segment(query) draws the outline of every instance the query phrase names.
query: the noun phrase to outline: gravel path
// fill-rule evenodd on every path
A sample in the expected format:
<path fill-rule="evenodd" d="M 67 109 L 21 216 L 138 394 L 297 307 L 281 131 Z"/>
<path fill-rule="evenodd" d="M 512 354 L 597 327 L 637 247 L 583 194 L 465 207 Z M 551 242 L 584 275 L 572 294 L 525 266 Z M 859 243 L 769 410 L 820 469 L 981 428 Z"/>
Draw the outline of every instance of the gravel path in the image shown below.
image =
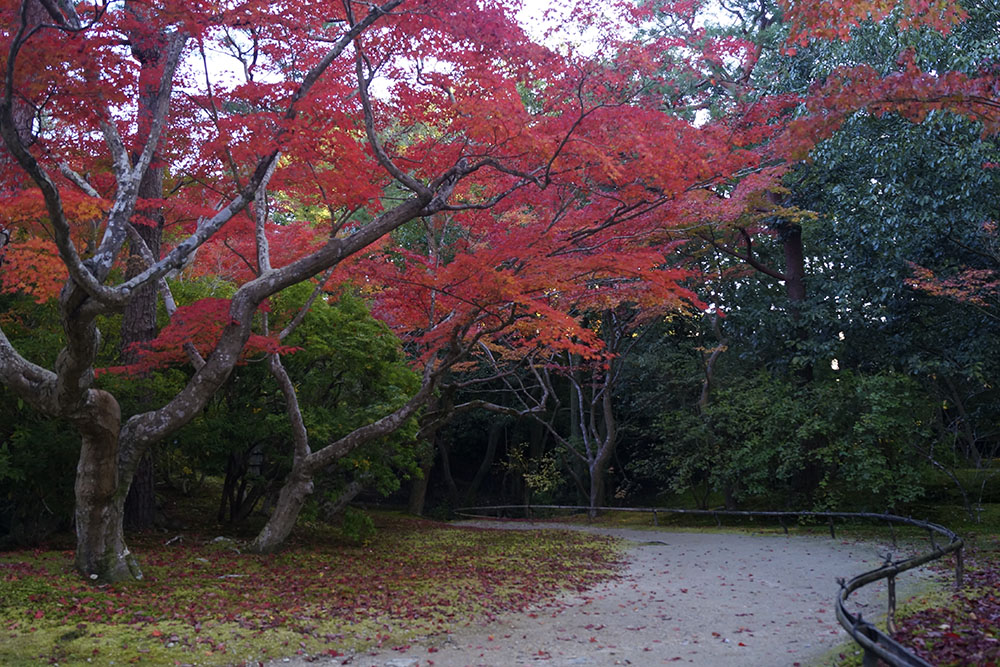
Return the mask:
<path fill-rule="evenodd" d="M 446 637 L 410 647 L 405 653 L 386 652 L 353 656 L 350 661 L 317 659 L 313 664 L 349 664 L 355 667 L 442 667 L 538 665 L 572 666 L 695 664 L 707 667 L 813 665 L 848 636 L 835 620 L 836 577 L 848 577 L 879 566 L 892 545 L 814 537 L 798 537 L 725 533 L 700 533 L 576 527 L 628 539 L 627 566 L 620 577 L 581 594 L 563 595 L 547 606 L 508 616 L 488 625 L 469 624 Z M 850 597 L 867 618 L 885 616 L 885 584 L 869 586 Z M 898 578 L 897 591 L 900 602 L 928 585 L 928 579 L 913 571 Z M 539 529 L 545 524 L 492 524 L 499 528 Z M 306 666 L 301 657 L 276 661 L 272 665 Z"/>

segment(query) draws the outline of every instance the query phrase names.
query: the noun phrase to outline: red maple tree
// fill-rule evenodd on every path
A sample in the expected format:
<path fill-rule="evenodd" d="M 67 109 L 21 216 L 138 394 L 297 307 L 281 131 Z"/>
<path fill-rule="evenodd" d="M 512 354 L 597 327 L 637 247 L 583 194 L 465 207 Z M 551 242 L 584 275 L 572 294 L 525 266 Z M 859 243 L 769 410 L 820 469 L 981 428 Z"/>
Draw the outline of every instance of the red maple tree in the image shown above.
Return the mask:
<path fill-rule="evenodd" d="M 8 0 L 0 1 L 0 69 L 4 76 L 0 111 L 5 243 L 3 288 L 59 300 L 66 346 L 52 369 L 25 360 L 0 331 L 0 382 L 44 413 L 69 420 L 83 439 L 76 489 L 77 569 L 86 576 L 109 581 L 142 575 L 124 540 L 121 508 L 142 452 L 181 427 L 201 409 L 247 352 L 267 354 L 293 424 L 295 459 L 272 518 L 253 545 L 259 550 L 275 549 L 289 532 L 320 467 L 403 424 L 431 398 L 447 370 L 483 343 L 562 350 L 599 360 L 603 343 L 577 316 L 627 305 L 649 312 L 697 304 L 674 252 L 691 221 L 736 215 L 778 184 L 783 168 L 855 110 L 898 111 L 918 121 L 923 109 L 942 107 L 985 118 L 984 129 L 996 130 L 995 77 L 920 72 L 904 61 L 898 74 L 880 78 L 864 70 L 844 71 L 806 95 L 746 96 L 760 49 L 748 41 L 705 38 L 691 19 L 697 1 L 667 7 L 692 28 L 691 39 L 637 40 L 601 20 L 639 26 L 652 17 L 653 4 L 579 2 L 572 19 L 599 28 L 588 52 L 534 43 L 518 25 L 508 2 L 455 0 L 272 4 L 261 0 L 146 5 Z M 280 364 L 281 341 L 305 314 L 281 320 L 260 311 L 269 297 L 296 283 L 315 280 L 318 296 L 329 280 L 347 278 L 371 288 L 383 314 L 421 346 L 422 386 L 404 406 L 334 442 L 313 447 L 299 413 L 293 381 Z M 189 383 L 165 404 L 122 420 L 115 397 L 93 386 L 100 315 L 122 311 L 142 287 L 158 288 L 173 317 L 144 360 L 185 358 L 193 368 Z M 232 284 L 234 296 L 175 307 L 166 278 L 179 272 L 218 276 Z M 444 255 L 397 247 L 391 232 L 420 220 L 454 226 L 457 240 Z M 794 39 L 827 38 L 829 18 L 809 2 L 788 5 Z M 690 110 L 708 103 L 709 93 L 690 78 L 700 73 L 734 93 L 723 114 L 704 123 L 691 122 Z M 848 16 L 880 18 L 865 1 L 831 3 Z M 162 197 L 144 194 L 143 177 L 162 167 Z M 163 248 L 154 251 L 143 229 L 162 225 Z M 715 72 L 736 60 L 740 74 L 721 82 Z M 942 9 L 938 26 L 961 18 Z"/>

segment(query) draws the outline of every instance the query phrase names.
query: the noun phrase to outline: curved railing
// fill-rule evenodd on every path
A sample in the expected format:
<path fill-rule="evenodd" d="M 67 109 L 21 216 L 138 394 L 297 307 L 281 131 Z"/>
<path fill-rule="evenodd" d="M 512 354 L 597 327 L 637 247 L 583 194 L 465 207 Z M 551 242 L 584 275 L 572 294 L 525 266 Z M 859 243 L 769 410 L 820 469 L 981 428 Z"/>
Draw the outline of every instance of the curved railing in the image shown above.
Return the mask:
<path fill-rule="evenodd" d="M 757 517 L 777 519 L 787 534 L 786 518 L 818 518 L 827 520 L 831 537 L 836 538 L 834 519 L 884 521 L 890 525 L 894 547 L 896 543 L 895 525 L 900 524 L 927 530 L 933 550 L 895 562 L 889 556 L 880 568 L 856 576 L 847 581 L 842 578 L 837 579 L 841 586 L 836 603 L 836 614 L 839 622 L 864 651 L 863 665 L 867 667 L 876 665 L 880 659 L 893 667 L 930 667 L 930 663 L 917 656 L 871 623 L 848 611 L 846 601 L 851 593 L 869 584 L 886 578 L 888 589 L 888 609 L 886 623 L 888 633 L 894 632 L 896 606 L 895 577 L 902 572 L 919 567 L 951 553 L 955 554 L 955 587 L 961 587 L 963 574 L 963 540 L 952 531 L 938 524 L 891 514 L 838 512 L 705 510 L 641 507 L 597 507 L 562 505 L 502 505 L 461 508 L 454 511 L 458 515 L 473 518 L 501 518 L 502 513 L 508 511 L 523 511 L 526 518 L 531 518 L 533 510 L 609 511 L 651 513 L 656 526 L 660 514 L 711 515 L 721 527 L 720 516 Z M 945 539 L 947 544 L 938 544 L 935 534 Z M 496 517 L 475 512 L 493 512 Z"/>

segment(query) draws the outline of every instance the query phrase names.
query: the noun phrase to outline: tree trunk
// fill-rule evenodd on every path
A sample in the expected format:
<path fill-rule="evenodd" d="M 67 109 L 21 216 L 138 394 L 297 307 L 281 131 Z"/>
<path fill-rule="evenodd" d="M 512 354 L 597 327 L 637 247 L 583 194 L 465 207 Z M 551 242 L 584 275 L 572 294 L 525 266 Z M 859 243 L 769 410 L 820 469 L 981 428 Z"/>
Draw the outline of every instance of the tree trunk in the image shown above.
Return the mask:
<path fill-rule="evenodd" d="M 488 474 L 493 464 L 501 433 L 505 432 L 506 424 L 504 421 L 494 421 L 491 425 L 488 433 L 487 446 L 486 452 L 476 473 L 465 495 L 465 504 L 471 505 L 476 503 L 475 497 L 482 483 Z"/>
<path fill-rule="evenodd" d="M 117 461 L 120 410 L 116 400 L 109 393 L 99 390 L 90 390 L 88 403 L 82 414 L 73 420 L 83 439 L 75 483 L 76 503 L 75 515 L 77 538 L 75 567 L 83 576 L 102 582 L 111 582 L 142 578 L 142 574 L 124 542 L 123 523 L 124 493 L 119 485 Z"/>
<path fill-rule="evenodd" d="M 250 546 L 250 551 L 257 553 L 273 553 L 279 548 L 291 532 L 299 514 L 307 498 L 314 490 L 312 475 L 306 471 L 293 469 L 281 489 L 277 503 L 267 522 Z"/>
<path fill-rule="evenodd" d="M 424 456 L 421 462 L 420 469 L 422 474 L 412 480 L 408 504 L 408 513 L 417 516 L 422 516 L 424 512 L 426 500 L 426 496 L 429 484 L 429 478 L 433 465 L 435 452 L 432 448 L 428 455 Z"/>
<path fill-rule="evenodd" d="M 145 530 L 153 527 L 156 521 L 155 483 L 153 457 L 151 451 L 146 451 L 141 460 L 133 477 L 124 505 L 123 523 L 125 528 L 131 531 Z"/>
<path fill-rule="evenodd" d="M 157 320 L 157 284 L 153 282 L 139 286 L 126 306 L 122 322 L 121 354 L 123 366 L 138 361 L 140 347 L 154 339 L 158 333 Z M 131 53 L 141 63 L 139 109 L 140 131 L 150 124 L 159 92 L 159 72 L 167 42 L 164 32 L 147 33 L 144 29 L 136 29 L 130 36 Z M 130 530 L 150 529 L 154 526 L 156 513 L 154 460 L 150 450 L 143 454 L 126 498 L 124 521 Z M 154 261 L 160 260 L 162 234 L 164 219 L 161 205 L 137 210 L 135 229 L 151 253 Z M 159 200 L 163 199 L 163 181 L 164 169 L 157 154 L 139 182 L 138 195 L 140 199 Z M 146 265 L 140 248 L 131 242 L 126 269 L 126 279 L 131 279 L 143 271 Z M 145 7 L 129 1 L 125 7 L 142 19 Z M 137 160 L 139 156 L 133 152 L 132 159 Z"/>
<path fill-rule="evenodd" d="M 804 252 L 802 237 L 802 230 L 800 226 L 792 224 L 784 228 L 781 233 L 785 259 L 785 268 L 784 272 L 786 292 L 792 317 L 797 320 L 800 314 L 799 309 L 806 296 Z"/>
<path fill-rule="evenodd" d="M 365 484 L 361 481 L 357 480 L 352 480 L 340 494 L 335 501 L 329 503 L 323 508 L 325 517 L 328 521 L 329 520 L 344 512 L 350 502 L 354 500 L 365 488 Z"/>
<path fill-rule="evenodd" d="M 571 442 L 577 443 L 582 440 L 581 422 L 581 416 L 580 412 L 582 400 L 581 392 L 582 382 L 579 376 L 579 370 L 577 369 L 572 371 L 572 378 L 569 383 L 569 432 Z M 580 362 L 576 355 L 569 355 L 571 367 L 576 368 Z"/>
<path fill-rule="evenodd" d="M 438 438 L 436 432 L 433 439 L 441 458 L 441 469 L 444 476 L 448 492 L 449 503 L 453 509 L 459 506 L 459 492 L 451 470 L 450 459 L 448 448 L 449 444 Z"/>
<path fill-rule="evenodd" d="M 605 482 L 606 472 L 604 463 L 595 461 L 589 468 L 590 483 L 589 492 L 589 518 L 596 518 L 598 515 L 598 508 L 604 505 Z"/>

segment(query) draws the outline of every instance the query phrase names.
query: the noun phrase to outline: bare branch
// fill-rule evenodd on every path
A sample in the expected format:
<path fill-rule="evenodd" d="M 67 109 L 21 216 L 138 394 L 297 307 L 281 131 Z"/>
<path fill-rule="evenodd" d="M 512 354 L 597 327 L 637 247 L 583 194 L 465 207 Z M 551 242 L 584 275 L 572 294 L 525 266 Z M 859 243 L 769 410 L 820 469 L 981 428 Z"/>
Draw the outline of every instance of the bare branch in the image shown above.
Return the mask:
<path fill-rule="evenodd" d="M 259 160 L 250 180 L 230 203 L 211 218 L 204 220 L 192 235 L 180 243 L 155 265 L 118 287 L 125 295 L 149 280 L 157 280 L 173 270 L 181 268 L 191 254 L 245 207 L 254 197 L 257 189 L 279 154 L 276 149 Z M 292 120 L 297 114 L 296 103 L 304 98 L 331 64 L 358 35 L 403 2 L 403 0 L 391 0 L 381 6 L 373 7 L 365 18 L 352 26 L 305 76 L 301 84 L 291 98 L 285 117 Z M 364 232 L 354 235 L 348 246 L 359 244 L 363 247 L 371 242 L 373 233 L 381 236 L 382 225 L 372 224 Z M 283 268 L 287 275 L 295 275 L 305 265 L 309 265 L 326 256 L 322 253 L 318 253 Z M 341 246 L 330 246 L 327 251 L 340 255 Z M 411 200 L 409 204 L 402 205 L 398 210 L 405 210 L 417 200 Z M 306 275 L 312 275 L 326 268 L 328 263 Z M 281 129 L 276 134 L 276 139 L 282 137 L 287 130 Z"/>
<path fill-rule="evenodd" d="M 51 403 L 52 397 L 56 382 L 56 375 L 50 371 L 29 361 L 20 355 L 0 328 L 0 383 L 9 388 L 20 398 L 43 411 L 50 413 L 55 412 Z"/>
<path fill-rule="evenodd" d="M 73 183 L 88 196 L 99 199 L 102 197 L 96 190 L 84 177 L 70 168 L 67 164 L 60 162 L 59 167 L 60 173 Z"/>
<path fill-rule="evenodd" d="M 415 194 L 426 194 L 431 191 L 427 186 L 397 166 L 388 155 L 378 139 L 375 129 L 374 120 L 374 115 L 368 90 L 370 78 L 365 75 L 365 64 L 363 54 L 360 49 L 360 45 L 356 43 L 355 63 L 359 97 L 363 111 L 367 139 L 380 165 L 395 179 Z"/>
<path fill-rule="evenodd" d="M 717 250 L 725 254 L 741 260 L 745 262 L 756 270 L 778 280 L 786 280 L 785 275 L 781 272 L 767 266 L 762 263 L 753 255 L 752 246 L 752 239 L 747 231 L 742 228 L 738 228 L 744 243 L 745 251 L 741 253 L 714 239 L 704 234 L 698 234 L 697 236 Z"/>
<path fill-rule="evenodd" d="M 308 432 L 303 419 L 294 384 L 283 365 L 278 354 L 271 354 L 268 358 L 268 366 L 271 373 L 279 385 L 285 400 L 286 410 L 291 427 L 293 443 L 294 459 L 297 461 L 305 459 L 310 455 Z"/>
<path fill-rule="evenodd" d="M 318 283 L 306 301 L 286 327 L 279 333 L 279 340 L 283 340 L 289 336 L 304 320 L 316 299 L 324 292 L 325 285 L 336 267 L 332 267 L 323 274 Z"/>
<path fill-rule="evenodd" d="M 124 174 L 116 173 L 118 187 L 103 236 L 97 252 L 89 263 L 94 269 L 98 279 L 103 280 L 109 272 L 116 256 L 127 235 L 127 225 L 135 209 L 140 182 L 152 159 L 166 122 L 173 85 L 173 78 L 188 36 L 178 31 L 169 35 L 164 63 L 156 98 L 151 107 L 151 120 L 145 145 L 134 165 Z M 127 161 L 124 146 L 113 146 L 109 142 L 116 163 Z M 112 142 L 121 142 L 115 131 L 110 137 Z M 108 129 L 112 128 L 111 123 L 103 123 Z"/>
<path fill-rule="evenodd" d="M 132 224 L 128 224 L 129 241 L 138 251 L 147 266 L 155 262 L 152 252 L 144 240 Z M 176 303 L 169 286 L 164 278 L 160 278 L 158 284 L 159 291 L 163 299 L 167 315 L 172 318 L 177 309 Z M 205 365 L 205 361 L 192 342 L 186 341 L 182 346 L 196 371 Z"/>

